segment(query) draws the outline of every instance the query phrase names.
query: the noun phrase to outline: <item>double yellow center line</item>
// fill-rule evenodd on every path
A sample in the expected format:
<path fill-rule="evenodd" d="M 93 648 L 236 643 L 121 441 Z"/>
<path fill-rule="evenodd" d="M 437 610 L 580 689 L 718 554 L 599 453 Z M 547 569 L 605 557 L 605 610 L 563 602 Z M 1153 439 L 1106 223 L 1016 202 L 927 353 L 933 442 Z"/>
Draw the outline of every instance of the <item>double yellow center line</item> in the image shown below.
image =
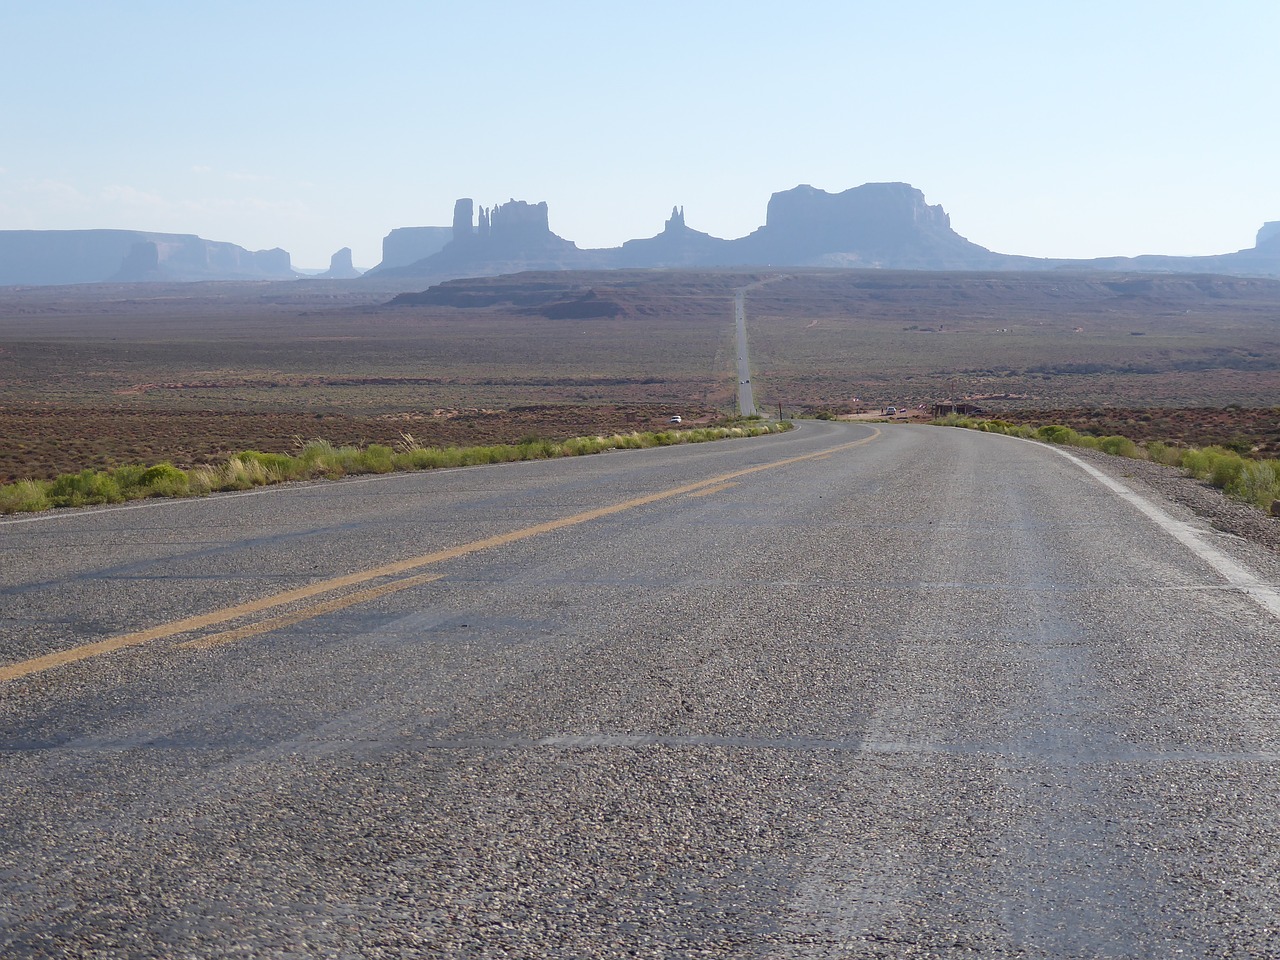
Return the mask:
<path fill-rule="evenodd" d="M 0 682 L 15 680 L 71 663 L 224 624 L 265 611 L 302 602 L 381 579 L 399 577 L 391 582 L 349 593 L 248 625 L 208 635 L 181 644 L 186 649 L 205 649 L 250 637 L 441 578 L 443 574 L 416 574 L 420 569 L 683 495 L 704 495 L 726 489 L 740 477 L 805 461 L 828 457 L 835 453 L 869 443 L 881 434 L 875 428 L 871 436 L 814 453 L 801 455 L 743 469 L 603 507 L 590 510 L 453 547 L 383 565 L 254 600 L 0 667 Z"/>

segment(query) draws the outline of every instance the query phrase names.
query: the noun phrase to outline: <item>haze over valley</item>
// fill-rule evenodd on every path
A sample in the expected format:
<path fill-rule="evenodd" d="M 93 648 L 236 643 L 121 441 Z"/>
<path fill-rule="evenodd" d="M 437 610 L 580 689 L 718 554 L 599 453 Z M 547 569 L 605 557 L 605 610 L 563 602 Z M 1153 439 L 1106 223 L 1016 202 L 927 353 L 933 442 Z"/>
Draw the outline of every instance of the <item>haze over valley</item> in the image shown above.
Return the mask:
<path fill-rule="evenodd" d="M 921 191 L 905 183 L 870 183 L 834 194 L 806 185 L 772 194 L 763 226 L 738 239 L 719 239 L 688 226 L 683 207 L 675 206 L 660 233 L 607 249 L 582 249 L 551 231 L 548 203 L 514 200 L 479 209 L 469 197 L 456 201 L 450 227 L 396 227 L 384 237 L 382 261 L 367 274 L 385 281 L 437 280 L 529 270 L 794 266 L 932 270 L 1022 270 L 1075 269 L 1280 276 L 1280 220 L 1263 224 L 1252 248 L 1210 256 L 1180 257 L 1153 253 L 1137 257 L 1078 260 L 1036 258 L 989 251 L 956 233 L 942 205 L 929 205 Z M 105 282 L 288 279 L 299 277 L 286 250 L 248 251 L 229 243 L 209 241 L 192 235 L 163 235 L 124 230 L 0 231 L 0 286 Z M 358 275 L 349 246 L 334 253 L 323 279 L 354 279 Z"/>

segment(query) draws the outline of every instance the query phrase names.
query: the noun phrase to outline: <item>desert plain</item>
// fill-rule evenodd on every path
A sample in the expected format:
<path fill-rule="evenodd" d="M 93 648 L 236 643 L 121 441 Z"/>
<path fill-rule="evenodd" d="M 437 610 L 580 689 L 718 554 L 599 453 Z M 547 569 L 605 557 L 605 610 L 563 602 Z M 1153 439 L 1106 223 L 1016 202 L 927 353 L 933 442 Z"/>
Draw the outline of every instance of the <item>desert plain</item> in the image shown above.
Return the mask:
<path fill-rule="evenodd" d="M 372 280 L 0 287 L 0 482 L 131 463 L 203 464 L 246 449 L 285 453 L 317 437 L 341 444 L 477 444 L 661 428 L 678 413 L 687 425 L 728 419 L 735 415 L 733 292 L 745 287 L 755 401 L 771 416 L 872 414 L 894 405 L 923 418 L 939 403 L 966 403 L 992 417 L 1186 444 L 1220 443 L 1265 457 L 1280 454 L 1280 282 L 1239 277 L 1084 273 L 942 273 L 871 270 L 759 270 L 553 272 L 450 281 L 427 289 Z"/>

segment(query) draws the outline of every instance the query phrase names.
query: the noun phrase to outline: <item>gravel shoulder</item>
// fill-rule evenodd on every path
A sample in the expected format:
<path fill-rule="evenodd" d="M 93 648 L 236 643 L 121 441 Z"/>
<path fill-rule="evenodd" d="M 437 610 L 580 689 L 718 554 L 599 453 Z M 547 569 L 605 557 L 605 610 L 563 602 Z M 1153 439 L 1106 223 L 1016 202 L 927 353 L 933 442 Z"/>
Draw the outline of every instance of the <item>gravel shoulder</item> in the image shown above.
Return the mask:
<path fill-rule="evenodd" d="M 1280 518 L 1274 518 L 1247 504 L 1232 499 L 1216 488 L 1187 476 L 1178 468 L 1156 463 L 1119 457 L 1088 449 L 1071 447 L 1072 454 L 1117 478 L 1184 506 L 1218 530 L 1280 554 Z"/>

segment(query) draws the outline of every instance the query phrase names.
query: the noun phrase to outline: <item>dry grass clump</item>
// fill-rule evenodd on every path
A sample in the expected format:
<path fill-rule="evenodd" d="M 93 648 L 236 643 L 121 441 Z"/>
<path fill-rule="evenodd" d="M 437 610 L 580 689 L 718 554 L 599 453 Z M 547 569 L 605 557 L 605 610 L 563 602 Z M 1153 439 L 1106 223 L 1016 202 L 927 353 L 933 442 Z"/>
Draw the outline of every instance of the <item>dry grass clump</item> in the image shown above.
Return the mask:
<path fill-rule="evenodd" d="M 519 443 L 463 447 L 421 447 L 410 434 L 403 434 L 397 450 L 388 445 L 336 446 L 325 440 L 299 441 L 296 455 L 244 451 L 219 464 L 203 465 L 184 471 L 166 462 L 150 467 L 130 465 L 97 472 L 89 469 L 48 480 L 26 480 L 0 485 L 0 513 L 32 512 L 55 508 L 117 503 L 150 497 L 200 496 L 216 492 L 244 490 L 283 482 L 478 465 L 594 454 L 616 449 L 630 449 L 760 435 L 790 429 L 790 423 L 764 424 L 580 437 L 558 442 L 531 437 Z"/>

